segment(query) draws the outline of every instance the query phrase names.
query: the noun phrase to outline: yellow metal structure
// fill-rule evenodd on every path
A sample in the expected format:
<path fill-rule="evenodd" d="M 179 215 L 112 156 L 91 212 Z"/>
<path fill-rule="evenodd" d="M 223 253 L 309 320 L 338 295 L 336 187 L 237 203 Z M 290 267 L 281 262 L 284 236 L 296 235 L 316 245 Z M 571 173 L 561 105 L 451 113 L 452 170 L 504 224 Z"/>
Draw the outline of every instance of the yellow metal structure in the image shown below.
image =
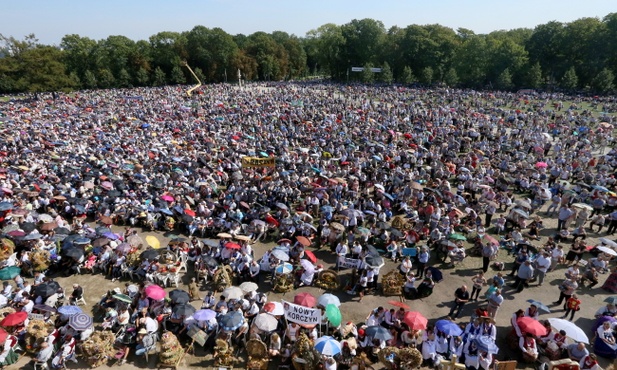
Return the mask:
<path fill-rule="evenodd" d="M 202 83 L 198 77 L 190 67 L 186 61 L 183 64 L 191 73 L 195 79 L 198 83 L 198 84 L 191 88 L 186 91 L 186 93 L 189 97 L 192 96 L 192 92 L 202 86 Z"/>

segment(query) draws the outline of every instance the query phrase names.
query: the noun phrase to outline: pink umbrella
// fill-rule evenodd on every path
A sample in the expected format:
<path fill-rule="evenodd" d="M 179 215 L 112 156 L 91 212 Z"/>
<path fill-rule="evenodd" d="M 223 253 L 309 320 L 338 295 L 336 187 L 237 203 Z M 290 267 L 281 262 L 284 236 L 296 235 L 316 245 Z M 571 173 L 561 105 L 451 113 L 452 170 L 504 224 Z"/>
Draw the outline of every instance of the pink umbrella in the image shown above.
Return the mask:
<path fill-rule="evenodd" d="M 304 292 L 297 294 L 294 298 L 294 303 L 302 306 L 309 307 L 313 307 L 317 304 L 317 300 L 314 296 L 309 293 Z"/>
<path fill-rule="evenodd" d="M 422 330 L 427 328 L 428 321 L 423 315 L 418 312 L 410 311 L 405 313 L 403 320 L 409 327 L 410 329 L 415 330 Z"/>
<path fill-rule="evenodd" d="M 157 285 L 151 284 L 153 285 L 150 285 L 145 288 L 145 292 L 146 296 L 152 299 L 156 300 L 160 300 L 166 297 L 166 293 L 163 288 Z"/>
<path fill-rule="evenodd" d="M 107 181 L 101 183 L 101 187 L 107 190 L 112 190 L 113 188 L 113 184 L 111 182 Z"/>
<path fill-rule="evenodd" d="M 548 166 L 549 165 L 545 162 L 538 162 L 535 164 L 536 168 L 547 168 Z"/>
<path fill-rule="evenodd" d="M 160 197 L 162 198 L 161 199 L 168 202 L 173 202 L 174 200 L 174 199 L 172 196 L 168 195 L 164 195 Z"/>
<path fill-rule="evenodd" d="M 488 242 L 494 245 L 499 245 L 499 241 L 492 236 L 488 234 L 484 234 L 483 239 Z"/>

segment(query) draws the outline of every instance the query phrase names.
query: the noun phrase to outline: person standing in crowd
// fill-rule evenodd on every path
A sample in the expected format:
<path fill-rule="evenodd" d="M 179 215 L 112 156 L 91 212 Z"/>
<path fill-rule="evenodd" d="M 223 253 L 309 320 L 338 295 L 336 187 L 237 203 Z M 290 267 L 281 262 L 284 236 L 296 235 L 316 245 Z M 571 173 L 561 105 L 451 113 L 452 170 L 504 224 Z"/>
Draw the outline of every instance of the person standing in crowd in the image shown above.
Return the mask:
<path fill-rule="evenodd" d="M 467 289 L 467 286 L 463 285 L 455 291 L 454 295 L 455 297 L 453 304 L 448 316 L 453 319 L 458 318 L 464 306 L 470 299 L 470 295 Z"/>

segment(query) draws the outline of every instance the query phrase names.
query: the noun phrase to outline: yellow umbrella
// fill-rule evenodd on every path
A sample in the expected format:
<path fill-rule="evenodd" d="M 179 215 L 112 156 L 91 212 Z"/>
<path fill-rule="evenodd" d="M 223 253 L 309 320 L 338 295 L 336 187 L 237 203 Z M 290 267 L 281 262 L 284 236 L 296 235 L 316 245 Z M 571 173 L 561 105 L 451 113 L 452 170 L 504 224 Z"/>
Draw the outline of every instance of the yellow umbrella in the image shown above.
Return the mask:
<path fill-rule="evenodd" d="M 145 241 L 146 239 L 147 244 L 151 246 L 152 248 L 156 249 L 160 249 L 161 247 L 160 241 L 154 236 L 146 236 Z"/>

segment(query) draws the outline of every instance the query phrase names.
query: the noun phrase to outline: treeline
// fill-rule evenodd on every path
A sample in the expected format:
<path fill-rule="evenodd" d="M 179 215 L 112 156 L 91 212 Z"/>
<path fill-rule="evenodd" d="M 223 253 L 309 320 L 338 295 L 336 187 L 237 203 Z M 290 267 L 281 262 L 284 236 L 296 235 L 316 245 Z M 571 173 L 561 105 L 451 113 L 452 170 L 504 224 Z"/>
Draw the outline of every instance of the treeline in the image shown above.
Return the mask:
<path fill-rule="evenodd" d="M 509 90 L 523 88 L 557 88 L 569 91 L 584 90 L 607 94 L 614 90 L 617 67 L 617 13 L 611 13 L 602 19 L 584 18 L 569 23 L 551 22 L 529 29 L 518 29 L 480 34 L 461 28 L 456 30 L 438 25 L 414 25 L 386 29 L 381 21 L 370 19 L 354 20 L 341 26 L 326 24 L 309 32 L 302 38 L 282 32 L 230 35 L 221 29 L 198 26 L 187 32 L 160 32 L 145 40 L 135 41 L 123 36 L 112 36 L 98 41 L 77 35 L 66 35 L 58 46 L 40 45 L 33 34 L 19 41 L 11 37 L 2 37 L 3 44 L 0 50 L 0 93 L 143 86 L 192 83 L 194 79 L 182 63 L 187 62 L 202 81 L 208 83 L 238 80 L 238 69 L 244 80 L 274 81 L 303 78 L 312 75 L 326 75 L 335 80 L 392 83 L 444 84 L 452 86 Z M 363 72 L 351 72 L 351 67 L 365 67 Z M 380 73 L 369 72 L 371 67 L 382 68 Z"/>

